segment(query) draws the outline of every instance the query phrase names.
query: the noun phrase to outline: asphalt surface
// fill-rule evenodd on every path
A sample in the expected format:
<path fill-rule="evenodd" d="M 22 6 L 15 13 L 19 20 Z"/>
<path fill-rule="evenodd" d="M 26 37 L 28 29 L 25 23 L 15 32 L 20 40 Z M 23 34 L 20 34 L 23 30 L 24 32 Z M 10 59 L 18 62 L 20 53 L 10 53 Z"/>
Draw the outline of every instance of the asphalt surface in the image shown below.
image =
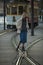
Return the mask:
<path fill-rule="evenodd" d="M 16 34 L 15 32 L 8 32 L 6 34 L 0 36 L 0 65 L 16 65 L 16 62 L 18 58 L 18 52 L 15 49 L 12 43 L 12 38 L 15 37 L 15 40 L 17 40 L 17 38 L 19 39 L 19 37 L 16 38 L 15 36 Z M 28 56 L 32 61 L 36 63 L 36 65 L 39 65 L 40 64 L 40 65 L 43 65 L 43 39 L 36 43 L 36 44 L 31 47 L 30 49 L 28 49 L 28 54 L 29 54 Z M 29 44 L 30 44 L 37 39 L 42 37 L 43 38 L 43 24 L 40 25 L 41 26 L 35 29 L 35 36 L 34 37 L 30 37 L 30 30 L 29 30 L 29 36 L 28 39 L 27 39 Z M 25 58 L 22 59 L 21 65 L 33 65 L 29 63 Z M 18 40 L 18 42 L 16 41 L 15 43 L 18 43 L 20 41 Z M 28 46 L 28 44 L 26 46 Z M 39 35 L 41 35 L 39 36 Z M 38 33 L 37 32 L 38 32 Z M 37 33 L 37 34 L 36 33 Z M 29 40 L 28 39 L 29 39 Z"/>
<path fill-rule="evenodd" d="M 14 48 L 11 42 L 11 39 L 14 34 L 14 32 L 10 32 L 5 34 L 1 36 L 0 37 L 0 65 L 13 65 L 14 58 L 15 58 L 17 53 L 16 52 L 14 49 Z"/>
<path fill-rule="evenodd" d="M 36 63 L 36 65 L 43 65 L 43 23 L 40 23 L 39 26 L 34 29 L 34 36 L 31 36 L 31 30 L 29 30 L 29 32 L 28 32 L 28 36 L 27 36 L 27 44 L 25 44 L 26 47 L 31 46 L 29 49 L 27 49 L 29 55 L 28 56 L 34 63 Z M 20 39 L 19 39 L 19 35 L 17 37 L 13 39 L 14 43 L 16 43 L 17 46 L 17 43 L 19 43 L 19 41 Z M 26 60 L 23 59 L 22 61 L 22 65 L 33 65 L 27 62 Z M 36 42 L 35 44 L 32 44 L 34 41 Z M 36 42 L 38 40 L 38 42 Z M 25 60 L 23 61 L 23 60 Z M 40 38 L 41 38 L 41 39 Z M 40 40 L 39 39 L 40 39 Z M 15 40 L 15 41 L 14 40 Z M 15 45 L 15 44 L 14 44 Z M 31 44 L 32 44 L 32 45 Z M 26 62 L 27 62 L 27 63 Z"/>
<path fill-rule="evenodd" d="M 15 32 L 9 32 L 1 36 L 0 36 L 0 65 L 16 65 L 16 62 L 18 58 L 18 52 L 15 50 L 15 48 L 13 47 L 13 45 L 12 45 L 12 37 L 15 36 Z M 24 58 L 23 61 L 22 61 L 23 63 L 22 63 L 22 65 L 24 64 L 24 62 L 25 62 L 25 65 L 28 65 L 27 61 Z M 23 61 L 25 61 L 23 62 Z"/>
<path fill-rule="evenodd" d="M 43 65 L 43 40 L 39 41 L 38 43 L 31 47 L 31 49 L 29 51 L 29 55 L 33 58 L 41 65 Z"/>
<path fill-rule="evenodd" d="M 40 38 L 42 38 L 42 40 L 38 41 L 35 45 L 32 46 L 29 51 L 29 55 L 33 58 L 41 65 L 43 65 L 43 27 L 43 23 L 38 24 L 40 25 L 35 31 L 38 31 L 37 36 L 39 33 Z M 36 33 L 37 32 L 35 32 L 35 33 Z"/>

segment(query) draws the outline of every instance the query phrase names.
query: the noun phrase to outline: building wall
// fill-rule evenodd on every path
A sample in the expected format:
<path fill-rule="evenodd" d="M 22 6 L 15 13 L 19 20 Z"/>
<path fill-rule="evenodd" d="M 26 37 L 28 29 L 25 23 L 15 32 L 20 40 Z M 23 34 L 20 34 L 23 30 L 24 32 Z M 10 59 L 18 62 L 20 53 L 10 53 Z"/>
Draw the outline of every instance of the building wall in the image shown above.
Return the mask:
<path fill-rule="evenodd" d="M 3 15 L 3 2 L 0 2 L 0 15 Z"/>

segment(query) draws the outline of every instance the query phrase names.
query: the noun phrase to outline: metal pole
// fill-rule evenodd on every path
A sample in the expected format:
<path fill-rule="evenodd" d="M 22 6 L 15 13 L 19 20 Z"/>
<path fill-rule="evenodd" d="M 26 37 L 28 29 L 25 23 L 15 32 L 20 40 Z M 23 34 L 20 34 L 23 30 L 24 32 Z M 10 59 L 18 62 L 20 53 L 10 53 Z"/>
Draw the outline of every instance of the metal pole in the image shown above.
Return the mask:
<path fill-rule="evenodd" d="M 4 1 L 4 31 L 5 29 L 5 0 Z"/>
<path fill-rule="evenodd" d="M 34 0 L 31 0 L 31 22 L 32 20 L 31 25 L 31 35 L 34 36 Z"/>

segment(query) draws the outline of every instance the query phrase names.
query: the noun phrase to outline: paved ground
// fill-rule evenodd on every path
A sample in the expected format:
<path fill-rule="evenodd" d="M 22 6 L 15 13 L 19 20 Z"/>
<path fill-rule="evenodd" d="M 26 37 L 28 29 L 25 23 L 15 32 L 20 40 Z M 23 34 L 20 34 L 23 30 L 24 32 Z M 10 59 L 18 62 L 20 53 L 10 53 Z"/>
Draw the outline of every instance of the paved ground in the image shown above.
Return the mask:
<path fill-rule="evenodd" d="M 0 30 L 0 34 L 4 32 L 6 30 Z"/>
<path fill-rule="evenodd" d="M 6 32 L 10 32 L 12 30 L 0 30 L 0 34 Z"/>
<path fill-rule="evenodd" d="M 43 40 L 41 40 L 41 41 L 34 45 L 29 51 L 30 56 L 36 60 L 40 65 L 43 65 Z"/>
<path fill-rule="evenodd" d="M 39 35 L 41 39 L 42 36 L 42 40 L 41 40 L 38 42 L 33 46 L 31 48 L 29 51 L 29 53 L 33 59 L 34 58 L 40 65 L 43 65 L 43 23 L 41 23 L 38 28 L 37 31 L 38 29 L 38 33 L 37 37 Z"/>
<path fill-rule="evenodd" d="M 31 36 L 31 30 L 28 31 L 27 40 L 27 44 L 25 44 L 26 50 L 28 48 L 28 52 L 32 59 L 33 58 L 38 64 L 43 65 L 43 57 L 42 59 L 43 55 L 43 23 L 40 23 L 39 26 L 34 29 L 34 36 Z M 17 43 L 19 43 L 19 39 L 20 41 L 19 36 L 19 35 L 15 37 L 14 36 L 13 41 L 14 46 L 16 42 L 16 46 L 17 45 L 19 45 Z M 28 64 L 24 64 L 27 65 L 28 65 Z M 27 47 L 29 46 L 29 48 Z M 30 46 L 31 46 L 31 47 L 30 48 Z M 25 63 L 25 62 L 24 61 L 24 63 Z M 29 65 L 30 65 L 31 64 L 29 64 Z"/>
<path fill-rule="evenodd" d="M 10 32 L 4 35 L 0 36 L 0 65 L 13 65 L 14 58 L 15 58 L 17 53 L 16 52 L 14 49 L 14 48 L 11 42 L 11 39 L 14 34 L 14 32 Z"/>
<path fill-rule="evenodd" d="M 17 59 L 18 59 L 18 52 L 15 51 L 15 47 L 14 46 L 16 44 L 17 45 L 20 39 L 19 39 L 19 35 L 16 34 L 16 32 L 10 32 L 5 34 L 1 36 L 0 36 L 0 65 L 16 65 L 15 63 L 16 63 Z M 43 65 L 43 40 L 42 40 L 43 39 L 43 24 L 42 23 L 41 24 L 40 23 L 39 26 L 34 29 L 34 36 L 31 36 L 31 30 L 28 31 L 28 35 L 27 35 L 27 44 L 25 44 L 26 50 L 28 48 L 28 53 L 29 55 L 28 56 L 33 61 L 36 63 L 35 61 L 39 62 L 36 65 L 39 65 L 40 64 L 40 65 Z M 33 65 L 26 61 L 26 59 L 24 59 L 22 60 L 22 64 L 21 65 Z M 35 61 L 33 59 L 35 59 Z M 29 48 L 28 48 L 29 45 Z M 12 44 L 12 43 L 14 43 Z M 14 45 L 13 44 L 14 44 Z M 31 47 L 30 46 L 31 46 Z"/>

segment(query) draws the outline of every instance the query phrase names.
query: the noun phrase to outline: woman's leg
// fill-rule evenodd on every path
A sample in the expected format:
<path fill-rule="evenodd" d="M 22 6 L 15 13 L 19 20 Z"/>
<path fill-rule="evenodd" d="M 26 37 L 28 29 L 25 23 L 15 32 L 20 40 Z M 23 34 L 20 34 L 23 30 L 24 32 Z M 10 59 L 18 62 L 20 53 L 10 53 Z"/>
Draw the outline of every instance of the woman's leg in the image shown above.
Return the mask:
<path fill-rule="evenodd" d="M 24 42 L 22 46 L 22 51 L 25 51 Z"/>
<path fill-rule="evenodd" d="M 21 42 L 20 41 L 16 49 L 18 52 L 19 45 L 20 47 Z"/>

